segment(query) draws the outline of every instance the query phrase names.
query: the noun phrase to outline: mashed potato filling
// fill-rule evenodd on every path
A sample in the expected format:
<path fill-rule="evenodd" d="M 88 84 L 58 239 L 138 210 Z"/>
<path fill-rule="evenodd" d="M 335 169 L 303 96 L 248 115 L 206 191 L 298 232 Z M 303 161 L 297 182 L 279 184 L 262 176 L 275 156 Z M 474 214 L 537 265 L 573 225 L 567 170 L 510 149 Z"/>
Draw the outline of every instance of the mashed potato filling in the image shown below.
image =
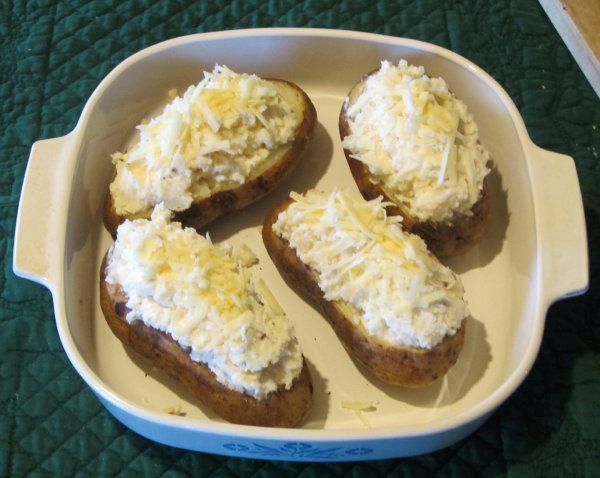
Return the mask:
<path fill-rule="evenodd" d="M 106 283 L 120 286 L 127 295 L 129 311 L 125 319 L 130 322 L 140 320 L 150 326 L 167 333 L 184 348 L 190 348 L 190 355 L 193 360 L 207 365 L 221 383 L 232 389 L 260 399 L 280 385 L 289 388 L 302 369 L 303 359 L 292 325 L 283 312 L 269 297 L 265 299 L 253 285 L 248 268 L 257 258 L 246 248 L 237 249 L 225 244 L 216 245 L 190 228 L 182 228 L 178 222 L 170 222 L 171 212 L 162 203 L 154 209 L 150 220 L 140 219 L 125 222 L 119 227 L 116 240 L 109 253 Z"/>
<path fill-rule="evenodd" d="M 463 319 L 470 315 L 464 298 L 464 289 L 458 276 L 438 261 L 428 250 L 424 242 L 418 236 L 404 232 L 398 224 L 399 218 L 386 216 L 384 201 L 380 199 L 366 201 L 357 193 L 347 190 L 336 190 L 329 194 L 310 189 L 304 196 L 292 192 L 293 203 L 279 215 L 273 227 L 275 233 L 289 242 L 299 258 L 313 270 L 326 299 L 330 301 L 345 301 L 360 311 L 350 318 L 371 336 L 389 344 L 427 348 L 435 347 L 446 335 L 453 335 L 459 328 Z"/>
<path fill-rule="evenodd" d="M 431 78 L 424 74 L 424 68 L 410 65 L 402 59 L 397 66 L 384 60 L 379 70 L 367 78 L 359 95 L 347 104 L 347 115 L 351 133 L 342 140 L 343 147 L 351 152 L 352 157 L 364 163 L 376 180 L 397 204 L 411 216 L 424 221 L 449 222 L 457 215 L 469 215 L 482 190 L 484 177 L 488 174 L 489 153 L 480 145 L 478 127 L 465 104 L 451 93 L 447 84 L 442 78 Z"/>
<path fill-rule="evenodd" d="M 179 211 L 189 208 L 192 202 L 208 197 L 219 191 L 236 187 L 244 183 L 267 163 L 272 152 L 290 143 L 302 118 L 300 112 L 285 100 L 273 83 L 253 75 L 236 73 L 224 66 L 216 65 L 211 73 L 205 72 L 203 80 L 189 88 L 166 105 L 161 114 L 138 126 L 139 139 L 125 152 L 116 152 L 111 156 L 116 168 L 116 177 L 109 187 L 117 214 L 132 216 L 149 213 L 156 204 L 163 202 L 170 210 Z"/>

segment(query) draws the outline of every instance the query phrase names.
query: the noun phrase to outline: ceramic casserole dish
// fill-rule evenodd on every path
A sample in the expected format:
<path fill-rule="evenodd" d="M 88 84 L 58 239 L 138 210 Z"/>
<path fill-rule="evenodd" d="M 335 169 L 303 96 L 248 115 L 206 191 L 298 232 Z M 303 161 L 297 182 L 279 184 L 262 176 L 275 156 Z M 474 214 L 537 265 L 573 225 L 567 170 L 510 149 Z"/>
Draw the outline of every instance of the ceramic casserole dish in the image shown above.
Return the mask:
<path fill-rule="evenodd" d="M 136 432 L 155 441 L 186 449 L 243 457 L 306 461 L 349 461 L 417 455 L 443 448 L 472 433 L 523 381 L 538 354 L 548 307 L 553 301 L 586 291 L 588 280 L 587 244 L 581 196 L 573 158 L 541 149 L 532 143 L 516 108 L 505 91 L 492 78 L 473 63 L 445 49 L 419 41 L 356 32 L 309 29 L 260 29 L 199 34 L 173 39 L 148 48 L 123 61 L 99 85 L 86 104 L 76 128 L 66 136 L 38 141 L 32 147 L 19 208 L 14 254 L 14 272 L 48 287 L 52 293 L 57 327 L 64 349 L 78 373 L 114 417 Z M 226 215 L 208 227 L 213 241 L 245 242 L 261 260 L 254 273 L 264 279 L 294 322 L 315 386 L 315 407 L 306 422 L 294 430 L 231 425 L 199 407 L 183 388 L 130 352 L 111 333 L 100 311 L 98 284 L 100 260 L 112 242 L 102 223 L 102 205 L 113 170 L 110 154 L 123 148 L 132 137 L 136 125 L 163 106 L 168 90 L 197 83 L 217 62 L 237 71 L 294 81 L 308 93 L 317 108 L 319 122 L 303 164 L 275 192 L 240 212 Z M 268 257 L 259 234 L 265 211 L 293 191 L 303 191 L 314 186 L 328 191 L 335 186 L 355 187 L 341 148 L 336 122 L 344 96 L 363 73 L 376 69 L 383 58 L 395 62 L 401 58 L 424 67 L 430 76 L 442 76 L 456 95 L 467 104 L 479 125 L 481 138 L 493 158 L 490 187 L 492 205 L 491 226 L 486 238 L 470 252 L 447 262 L 461 276 L 472 314 L 463 350 L 455 367 L 437 384 L 421 390 L 397 389 L 374 380 L 350 359 L 323 318 L 287 286 Z M 362 411 L 347 407 L 347 402 L 367 404 Z"/>

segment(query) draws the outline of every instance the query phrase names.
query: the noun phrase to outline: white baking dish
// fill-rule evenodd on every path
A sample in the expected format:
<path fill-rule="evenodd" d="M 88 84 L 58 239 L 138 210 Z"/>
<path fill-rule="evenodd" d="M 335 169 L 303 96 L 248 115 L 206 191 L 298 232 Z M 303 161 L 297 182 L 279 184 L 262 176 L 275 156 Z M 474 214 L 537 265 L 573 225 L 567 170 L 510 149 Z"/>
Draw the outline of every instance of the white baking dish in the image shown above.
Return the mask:
<path fill-rule="evenodd" d="M 531 142 L 517 110 L 504 90 L 480 68 L 450 51 L 418 41 L 355 32 L 300 29 L 262 29 L 200 34 L 175 39 L 147 48 L 124 61 L 103 80 L 85 106 L 76 128 L 65 137 L 37 141 L 32 149 L 20 203 L 14 254 L 14 272 L 48 287 L 52 292 L 58 331 L 69 360 L 109 411 L 128 427 L 152 440 L 187 449 L 244 457 L 307 461 L 376 459 L 421 454 L 450 445 L 475 430 L 522 382 L 537 356 L 548 306 L 554 301 L 586 290 L 588 278 L 587 247 L 582 202 L 573 159 L 540 149 Z M 106 325 L 98 304 L 98 263 L 111 242 L 101 223 L 101 206 L 112 171 L 109 155 L 127 144 L 135 125 L 162 105 L 170 88 L 196 83 L 217 62 L 238 71 L 293 80 L 306 90 L 316 105 L 320 122 L 305 162 L 276 192 L 241 212 L 227 216 L 208 228 L 214 240 L 245 241 L 261 258 L 255 274 L 264 277 L 294 322 L 313 376 L 316 406 L 308 421 L 299 429 L 269 429 L 228 424 L 198 408 L 185 390 L 125 350 Z M 396 61 L 401 58 L 424 66 L 429 74 L 445 77 L 454 92 L 467 103 L 480 126 L 482 140 L 495 160 L 491 178 L 492 222 L 489 234 L 473 252 L 449 262 L 462 276 L 473 316 L 469 323 L 466 344 L 457 364 L 441 382 L 424 390 L 402 390 L 380 384 L 351 361 L 324 320 L 287 287 L 266 255 L 259 234 L 264 211 L 292 190 L 353 185 L 338 139 L 337 118 L 343 97 L 360 75 L 377 67 L 381 59 Z M 341 406 L 344 401 L 372 402 L 373 408 L 358 414 Z M 184 417 L 166 413 L 175 408 L 185 412 Z"/>

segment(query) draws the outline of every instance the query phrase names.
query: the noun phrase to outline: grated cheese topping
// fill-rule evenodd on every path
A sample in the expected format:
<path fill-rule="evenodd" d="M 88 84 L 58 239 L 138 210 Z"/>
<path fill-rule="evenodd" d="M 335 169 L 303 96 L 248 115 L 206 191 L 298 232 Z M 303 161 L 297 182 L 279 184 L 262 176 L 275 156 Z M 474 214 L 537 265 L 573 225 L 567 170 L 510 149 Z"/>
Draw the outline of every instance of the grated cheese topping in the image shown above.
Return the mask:
<path fill-rule="evenodd" d="M 458 215 L 469 215 L 483 188 L 483 180 L 489 172 L 487 165 L 490 156 L 480 143 L 478 127 L 465 104 L 451 93 L 447 84 L 442 78 L 431 78 L 425 75 L 423 67 L 409 65 L 405 60 L 400 60 L 397 66 L 387 61 L 382 61 L 380 69 L 365 80 L 364 88 L 352 102 L 346 98 L 347 114 L 351 133 L 342 140 L 343 147 L 351 152 L 351 156 L 365 164 L 377 183 L 382 185 L 391 198 L 413 217 L 438 222 L 450 222 Z"/>
<path fill-rule="evenodd" d="M 184 348 L 189 348 L 191 359 L 205 364 L 214 372 L 219 382 L 232 389 L 260 399 L 282 384 L 288 389 L 302 368 L 303 359 L 293 326 L 277 303 L 273 304 L 272 293 L 265 299 L 251 281 L 249 266 L 257 261 L 256 256 L 250 257 L 248 248 L 237 249 L 225 243 L 216 245 L 190 228 L 182 228 L 180 223 L 170 221 L 171 213 L 160 203 L 152 213 L 151 220 L 141 219 L 126 221 L 118 228 L 116 240 L 109 253 L 107 283 L 121 286 L 128 297 L 128 321 L 142 320 L 145 324 L 168 333 Z"/>
<path fill-rule="evenodd" d="M 131 216 L 148 214 L 156 204 L 162 202 L 173 211 L 186 210 L 193 201 L 208 197 L 218 191 L 238 186 L 248 180 L 254 172 L 267 162 L 271 153 L 292 141 L 295 131 L 301 120 L 301 113 L 281 95 L 275 85 L 254 75 L 236 73 L 225 66 L 217 65 L 211 73 L 205 71 L 203 80 L 187 89 L 181 97 L 169 90 L 170 101 L 160 115 L 137 127 L 139 138 L 127 151 L 114 153 L 111 158 L 116 167 L 116 177 L 109 187 L 117 214 Z"/>
<path fill-rule="evenodd" d="M 325 298 L 330 301 L 345 301 L 359 311 L 350 318 L 370 335 L 387 344 L 431 348 L 437 344 L 447 335 L 453 335 L 470 312 L 463 297 L 464 290 L 459 277 L 435 258 L 418 236 L 404 232 L 399 225 L 400 218 L 387 216 L 385 210 L 386 203 L 379 199 L 365 201 L 358 193 L 348 190 L 334 190 L 331 194 L 311 189 L 304 195 L 292 193 L 293 203 L 279 215 L 273 226 L 274 232 L 287 241 L 301 260 L 313 270 Z"/>

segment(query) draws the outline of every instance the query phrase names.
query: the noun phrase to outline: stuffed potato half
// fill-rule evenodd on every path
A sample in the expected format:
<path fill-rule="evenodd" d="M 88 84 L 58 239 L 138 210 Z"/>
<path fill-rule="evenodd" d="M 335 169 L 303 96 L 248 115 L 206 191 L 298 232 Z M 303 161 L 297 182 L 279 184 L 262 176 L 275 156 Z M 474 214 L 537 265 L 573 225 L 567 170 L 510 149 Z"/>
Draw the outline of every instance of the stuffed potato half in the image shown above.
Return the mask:
<path fill-rule="evenodd" d="M 274 427 L 294 427 L 301 423 L 313 407 L 313 391 L 309 371 L 294 334 L 293 327 L 275 304 L 272 308 L 258 291 L 245 283 L 247 278 L 231 260 L 221 258 L 222 252 L 205 252 L 216 247 L 204 240 L 197 251 L 189 247 L 182 235 L 198 236 L 193 229 L 175 229 L 168 237 L 153 230 L 140 241 L 132 239 L 127 250 L 120 249 L 121 230 L 157 221 L 153 212 L 153 220 L 126 221 L 119 229 L 117 241 L 104 256 L 100 272 L 100 305 L 109 327 L 123 345 L 145 358 L 151 364 L 183 384 L 201 404 L 225 420 L 239 424 Z M 122 256 L 131 257 L 130 250 L 138 250 L 142 263 L 148 257 L 142 269 L 130 260 L 122 267 Z M 177 257 L 186 262 L 197 260 L 204 263 L 216 261 L 211 270 L 179 264 Z M 163 248 L 161 241 L 170 244 Z M 233 300 L 227 297 L 236 294 Z"/>
<path fill-rule="evenodd" d="M 206 78 L 169 102 L 160 115 L 138 126 L 138 139 L 124 152 L 116 152 L 111 157 L 117 169 L 106 196 L 103 213 L 104 225 L 114 238 L 118 224 L 127 219 L 148 218 L 155 204 L 163 202 L 175 213 L 175 219 L 186 225 L 199 229 L 226 213 L 243 208 L 271 191 L 298 166 L 306 150 L 317 119 L 315 107 L 308 96 L 297 84 L 281 79 L 263 79 L 253 75 L 236 73 L 223 66 L 216 66 L 212 73 L 204 73 Z"/>
<path fill-rule="evenodd" d="M 388 204 L 388 214 L 403 216 L 403 228 L 423 238 L 432 252 L 441 257 L 464 254 L 483 238 L 486 232 L 490 214 L 490 201 L 487 181 L 489 153 L 480 144 L 477 125 L 463 102 L 456 98 L 442 78 L 429 78 L 422 67 L 411 66 L 402 60 L 397 66 L 384 61 L 379 69 L 366 75 L 355 84 L 344 101 L 339 117 L 339 131 L 345 155 L 355 182 L 366 199 L 383 197 Z"/>
<path fill-rule="evenodd" d="M 426 262 L 445 278 L 445 283 L 455 296 L 447 299 L 444 292 L 430 288 L 422 294 L 438 294 L 440 300 L 430 308 L 442 311 L 446 308 L 445 301 L 455 301 L 450 326 L 444 324 L 437 328 L 436 338 L 421 346 L 411 327 L 422 326 L 421 318 L 426 321 L 432 319 L 431 315 L 415 319 L 416 315 L 411 314 L 397 318 L 405 323 L 398 326 L 393 319 L 387 324 L 375 324 L 364 320 L 366 313 L 351 296 L 347 298 L 324 291 L 323 282 L 331 281 L 331 277 L 323 278 L 323 271 L 301 259 L 297 248 L 291 245 L 287 236 L 276 226 L 282 215 L 302 197 L 296 194 L 295 199 L 288 198 L 268 213 L 263 224 L 262 235 L 266 250 L 287 283 L 295 290 L 320 307 L 324 317 L 330 324 L 348 353 L 381 380 L 390 384 L 413 388 L 420 388 L 431 384 L 444 375 L 456 361 L 464 343 L 468 311 L 461 295 L 462 287 L 456 277 L 427 252 L 421 240 L 415 236 L 409 241 L 415 241 L 420 254 L 426 254 Z M 386 286 L 367 279 L 366 283 L 357 281 L 356 290 L 359 297 L 368 286 L 374 289 Z M 397 328 L 396 337 L 404 336 L 404 343 L 391 337 L 394 333 L 379 333 L 382 327 L 391 330 Z M 356 202 L 349 207 L 356 212 L 358 202 L 367 203 L 363 199 L 353 198 Z M 323 206 L 329 201 L 326 196 L 321 196 L 320 202 Z M 338 216 L 333 229 L 340 230 L 340 221 Z M 317 241 L 315 248 L 331 246 Z M 341 273 L 342 282 L 351 276 Z M 338 256 L 337 262 L 343 264 L 345 260 Z M 350 254 L 356 257 L 360 256 L 354 251 Z M 302 227 L 295 222 L 291 227 Z M 382 299 L 374 293 L 375 300 Z M 398 263 L 393 263 L 391 267 L 398 267 Z M 320 231 L 321 237 L 327 232 Z M 326 206 L 321 209 L 326 212 Z"/>

